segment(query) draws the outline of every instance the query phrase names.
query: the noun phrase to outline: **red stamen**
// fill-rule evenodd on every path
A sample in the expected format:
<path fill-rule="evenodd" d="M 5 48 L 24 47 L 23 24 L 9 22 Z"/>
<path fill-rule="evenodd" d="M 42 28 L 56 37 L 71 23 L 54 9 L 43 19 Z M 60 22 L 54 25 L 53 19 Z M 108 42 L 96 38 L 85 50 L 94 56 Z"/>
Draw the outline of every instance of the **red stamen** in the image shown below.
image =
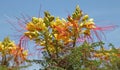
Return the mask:
<path fill-rule="evenodd" d="M 115 25 L 111 25 L 111 26 L 99 27 L 95 26 L 97 27 L 92 30 L 103 30 L 101 31 L 105 30 L 109 30 L 114 29 L 118 26 Z"/>
<path fill-rule="evenodd" d="M 99 41 L 101 41 L 101 39 L 97 32 L 97 31 L 94 30 L 94 32 Z"/>
<path fill-rule="evenodd" d="M 23 30 L 21 28 L 21 30 L 16 27 L 10 20 L 7 20 L 8 23 L 18 32 L 22 32 Z"/>
<path fill-rule="evenodd" d="M 97 31 L 100 31 L 104 36 L 105 37 L 104 33 L 102 32 L 108 30 L 113 30 L 118 26 L 114 25 L 109 25 L 111 26 L 99 27 L 95 26 L 97 27 L 93 29 L 93 31 L 97 38 L 101 41 L 100 33 L 99 36 Z"/>
<path fill-rule="evenodd" d="M 26 36 L 22 36 L 19 41 L 19 42 L 18 46 L 21 47 L 26 47 L 26 46 L 28 39 Z"/>

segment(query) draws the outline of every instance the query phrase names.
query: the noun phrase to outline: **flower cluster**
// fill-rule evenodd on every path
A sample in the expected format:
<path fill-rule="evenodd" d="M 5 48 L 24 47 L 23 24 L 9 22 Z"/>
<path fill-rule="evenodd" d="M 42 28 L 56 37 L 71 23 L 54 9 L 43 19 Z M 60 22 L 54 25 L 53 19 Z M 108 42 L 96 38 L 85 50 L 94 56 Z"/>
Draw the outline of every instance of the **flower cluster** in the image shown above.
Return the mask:
<path fill-rule="evenodd" d="M 118 48 L 111 48 L 110 50 L 104 49 L 98 50 L 95 54 L 94 52 L 93 57 L 98 58 L 101 60 L 109 61 L 113 61 L 118 58 L 120 58 L 120 49 Z"/>
<path fill-rule="evenodd" d="M 66 49 L 68 47 L 63 47 L 66 46 L 70 45 L 74 47 L 75 47 L 76 43 L 78 39 L 83 39 L 85 41 L 88 39 L 92 39 L 91 35 L 91 31 L 95 29 L 96 27 L 94 22 L 93 19 L 89 18 L 89 16 L 88 15 L 84 15 L 82 11 L 80 9 L 78 5 L 76 8 L 76 9 L 71 16 L 68 16 L 67 19 L 65 19 L 57 17 L 56 18 L 49 13 L 48 11 L 44 12 L 45 16 L 42 18 L 33 17 L 31 21 L 27 23 L 26 22 L 26 26 L 27 32 L 24 33 L 24 35 L 28 37 L 30 40 L 34 40 L 36 43 L 37 44 L 41 46 L 44 46 L 44 50 L 45 49 L 51 53 L 57 53 L 62 51 Z"/>
<path fill-rule="evenodd" d="M 1 42 L 0 43 L 0 56 L 2 60 L 1 61 L 1 65 L 5 65 L 9 64 L 10 61 L 14 61 L 13 64 L 14 67 L 14 64 L 17 65 L 21 64 L 27 59 L 28 51 L 23 49 L 23 48 L 18 46 L 12 41 L 7 37 Z"/>

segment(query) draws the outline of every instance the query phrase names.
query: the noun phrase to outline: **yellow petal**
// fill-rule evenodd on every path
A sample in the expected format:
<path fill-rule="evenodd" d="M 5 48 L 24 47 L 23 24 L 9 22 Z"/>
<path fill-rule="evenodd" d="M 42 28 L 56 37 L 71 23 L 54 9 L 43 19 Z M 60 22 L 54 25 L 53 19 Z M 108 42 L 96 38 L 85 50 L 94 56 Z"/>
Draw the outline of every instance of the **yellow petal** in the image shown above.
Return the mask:
<path fill-rule="evenodd" d="M 58 34 L 54 34 L 55 38 L 57 39 L 58 38 Z"/>
<path fill-rule="evenodd" d="M 31 22 L 30 22 L 26 25 L 26 29 L 29 31 L 34 31 L 35 29 L 35 25 Z"/>
<path fill-rule="evenodd" d="M 26 56 L 28 55 L 28 50 L 24 50 L 26 51 L 23 51 L 23 55 Z"/>

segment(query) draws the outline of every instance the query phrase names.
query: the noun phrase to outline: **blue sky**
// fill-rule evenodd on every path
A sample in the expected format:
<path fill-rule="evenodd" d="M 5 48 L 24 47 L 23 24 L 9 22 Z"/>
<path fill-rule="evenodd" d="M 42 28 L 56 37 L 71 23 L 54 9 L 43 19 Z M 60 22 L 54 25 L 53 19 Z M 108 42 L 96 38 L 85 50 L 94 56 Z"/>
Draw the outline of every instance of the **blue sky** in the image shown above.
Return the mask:
<path fill-rule="evenodd" d="M 47 10 L 52 13 L 51 14 L 55 16 L 59 16 L 64 18 L 66 17 L 74 11 L 76 5 L 79 5 L 83 12 L 86 14 L 90 15 L 91 18 L 94 18 L 96 24 L 100 25 L 101 26 L 114 24 L 115 25 L 119 25 L 120 27 L 120 0 L 0 0 L 0 39 L 1 41 L 4 37 L 9 36 L 13 39 L 15 38 L 11 36 L 15 33 L 11 28 L 13 27 L 5 20 L 11 19 L 9 20 L 15 20 L 15 16 L 20 17 L 21 17 L 21 13 L 26 14 L 30 16 L 39 16 L 37 15 L 43 16 L 43 12 L 46 10 Z M 120 28 L 119 27 L 112 31 L 105 32 L 107 40 L 106 41 L 107 43 L 111 42 L 117 46 L 118 48 L 120 45 L 120 35 L 119 37 L 120 32 Z M 39 15 L 39 11 L 40 9 L 40 13 Z"/>

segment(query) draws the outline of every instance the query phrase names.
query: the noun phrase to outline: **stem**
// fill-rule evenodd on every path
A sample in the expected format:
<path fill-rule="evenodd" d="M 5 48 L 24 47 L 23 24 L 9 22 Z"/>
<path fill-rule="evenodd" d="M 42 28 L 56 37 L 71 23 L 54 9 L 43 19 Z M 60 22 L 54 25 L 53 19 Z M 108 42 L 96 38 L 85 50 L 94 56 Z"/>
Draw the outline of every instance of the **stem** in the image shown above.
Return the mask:
<path fill-rule="evenodd" d="M 7 66 L 6 56 L 5 54 L 2 58 L 2 62 L 1 65 L 3 65 Z"/>
<path fill-rule="evenodd" d="M 77 46 L 76 45 L 76 37 L 74 38 L 73 47 Z M 75 35 L 74 34 L 74 36 L 75 36 Z"/>
<path fill-rule="evenodd" d="M 76 39 L 77 35 L 75 33 L 76 28 L 75 30 L 74 28 L 74 38 L 73 47 L 77 46 L 76 45 Z"/>
<path fill-rule="evenodd" d="M 59 57 L 58 54 L 58 41 L 56 40 L 55 39 L 56 45 L 55 44 L 56 53 L 57 59 Z"/>
<path fill-rule="evenodd" d="M 47 49 L 48 54 L 50 57 L 51 59 L 51 55 L 50 52 L 48 48 L 48 39 L 47 41 L 48 37 L 48 35 L 47 37 L 48 33 L 46 31 L 44 35 L 45 35 L 45 39 L 46 43 L 45 41 L 46 51 Z"/>

